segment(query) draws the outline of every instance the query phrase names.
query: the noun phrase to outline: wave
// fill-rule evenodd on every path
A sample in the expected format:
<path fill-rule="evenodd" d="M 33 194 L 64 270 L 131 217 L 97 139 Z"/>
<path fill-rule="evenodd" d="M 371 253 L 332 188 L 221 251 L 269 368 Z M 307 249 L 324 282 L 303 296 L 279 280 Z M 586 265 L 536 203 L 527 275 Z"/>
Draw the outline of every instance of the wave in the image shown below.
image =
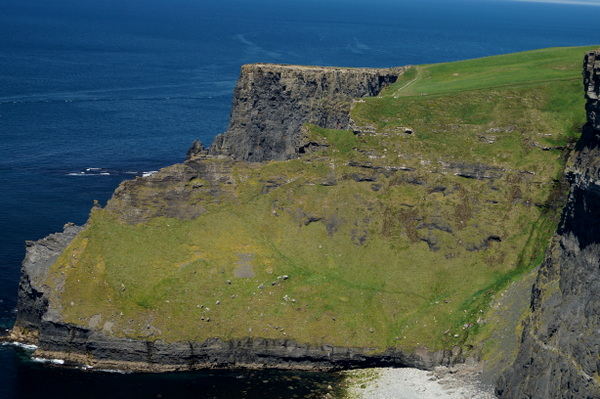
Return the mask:
<path fill-rule="evenodd" d="M 31 360 L 35 362 L 44 363 L 49 363 L 59 365 L 63 365 L 65 364 L 65 360 L 61 359 L 49 359 L 38 357 L 32 357 Z"/>
<path fill-rule="evenodd" d="M 157 172 L 156 170 L 148 171 L 141 171 L 121 170 L 108 168 L 94 167 L 89 167 L 77 172 L 69 172 L 65 174 L 68 176 L 136 176 L 147 177 L 152 175 Z"/>
<path fill-rule="evenodd" d="M 132 374 L 132 372 L 127 370 L 115 369 L 94 369 L 95 372 L 109 373 L 114 374 Z M 93 367 L 89 366 L 86 368 L 81 368 L 85 370 L 93 369 Z"/>
<path fill-rule="evenodd" d="M 16 342 L 3 342 L 2 345 L 9 345 L 14 346 L 30 351 L 34 351 L 38 348 L 36 345 L 30 344 L 26 344 L 18 342 L 14 341 Z"/>

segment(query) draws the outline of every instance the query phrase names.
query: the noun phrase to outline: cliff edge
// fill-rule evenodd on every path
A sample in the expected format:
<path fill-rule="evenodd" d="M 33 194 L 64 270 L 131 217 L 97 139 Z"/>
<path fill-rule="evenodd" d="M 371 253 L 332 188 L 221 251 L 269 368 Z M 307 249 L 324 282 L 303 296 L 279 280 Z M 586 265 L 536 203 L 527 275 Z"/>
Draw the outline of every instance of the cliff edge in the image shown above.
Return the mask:
<path fill-rule="evenodd" d="M 572 185 L 571 192 L 558 229 L 542 265 L 531 295 L 530 315 L 525 322 L 520 351 L 515 363 L 503 376 L 498 384 L 497 393 L 501 398 L 600 398 L 600 348 L 599 343 L 600 321 L 600 275 L 598 271 L 600 263 L 600 143 L 600 102 L 600 50 L 586 53 L 583 65 L 587 120 L 571 163 L 567 170 L 567 175 Z"/>
<path fill-rule="evenodd" d="M 382 69 L 323 67 L 265 64 L 251 64 L 243 66 L 234 91 L 231 113 L 227 132 L 217 136 L 209 150 L 209 154 L 230 156 L 238 160 L 257 162 L 273 160 L 283 160 L 297 157 L 299 144 L 298 138 L 302 126 L 307 123 L 330 129 L 347 129 L 349 124 L 350 106 L 354 98 L 377 96 L 383 88 L 396 81 L 407 67 Z"/>

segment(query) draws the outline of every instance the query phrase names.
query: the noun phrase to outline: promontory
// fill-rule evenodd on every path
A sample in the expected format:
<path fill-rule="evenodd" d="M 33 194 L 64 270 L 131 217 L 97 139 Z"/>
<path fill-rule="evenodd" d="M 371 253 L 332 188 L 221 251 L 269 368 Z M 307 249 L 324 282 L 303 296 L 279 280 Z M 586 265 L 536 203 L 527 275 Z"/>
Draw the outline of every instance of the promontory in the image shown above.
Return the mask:
<path fill-rule="evenodd" d="M 104 208 L 95 205 L 85 226 L 65 225 L 65 231 L 28 244 L 19 290 L 18 316 L 10 339 L 37 345 L 36 356 L 58 358 L 90 367 L 154 371 L 192 370 L 216 367 L 273 368 L 323 370 L 376 366 L 410 366 L 425 369 L 474 359 L 484 365 L 483 379 L 496 384 L 499 398 L 600 398 L 599 362 L 600 262 L 600 175 L 598 147 L 600 131 L 600 52 L 587 48 L 554 48 L 450 63 L 378 69 L 257 64 L 243 66 L 234 94 L 229 127 L 209 148 L 194 142 L 183 163 L 169 166 L 152 175 L 122 182 Z"/>

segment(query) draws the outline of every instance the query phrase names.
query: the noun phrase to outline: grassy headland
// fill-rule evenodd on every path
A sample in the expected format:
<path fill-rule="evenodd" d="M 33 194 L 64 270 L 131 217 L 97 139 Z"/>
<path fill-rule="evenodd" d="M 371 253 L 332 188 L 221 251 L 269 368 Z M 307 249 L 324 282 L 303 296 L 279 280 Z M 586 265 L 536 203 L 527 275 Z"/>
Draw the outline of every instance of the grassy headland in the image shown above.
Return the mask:
<path fill-rule="evenodd" d="M 216 336 L 231 340 L 248 337 L 287 338 L 304 343 L 368 347 L 377 350 L 393 347 L 410 350 L 424 345 L 432 350 L 471 345 L 488 333 L 485 324 L 491 298 L 510 282 L 539 264 L 558 219 L 566 189 L 561 180 L 568 147 L 577 137 L 585 118 L 581 86 L 580 59 L 586 48 L 564 48 L 542 50 L 452 63 L 416 66 L 378 97 L 361 99 L 353 106 L 352 115 L 357 133 L 306 126 L 309 141 L 321 144 L 297 160 L 249 166 L 241 163 L 232 170 L 231 199 L 217 201 L 203 190 L 193 201 L 207 211 L 191 221 L 160 217 L 133 226 L 120 221 L 118 206 L 93 211 L 88 226 L 55 264 L 47 284 L 64 287 L 55 294 L 65 321 L 132 338 L 199 341 Z M 211 184 L 188 182 L 182 189 L 194 190 Z"/>

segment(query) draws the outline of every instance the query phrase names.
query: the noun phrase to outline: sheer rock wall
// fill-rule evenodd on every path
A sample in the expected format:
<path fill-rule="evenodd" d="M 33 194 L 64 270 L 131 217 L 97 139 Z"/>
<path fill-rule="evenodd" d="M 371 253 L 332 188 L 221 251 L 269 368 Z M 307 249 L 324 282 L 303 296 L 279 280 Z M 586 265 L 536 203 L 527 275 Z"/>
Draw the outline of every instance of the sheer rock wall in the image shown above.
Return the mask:
<path fill-rule="evenodd" d="M 265 64 L 252 64 L 243 66 L 234 92 L 231 115 L 227 132 L 217 136 L 208 151 L 209 155 L 221 155 L 230 156 L 236 159 L 254 162 L 291 159 L 297 155 L 297 139 L 303 124 L 310 123 L 324 128 L 337 129 L 348 129 L 351 102 L 354 98 L 378 95 L 384 87 L 395 82 L 407 67 L 380 69 L 321 67 Z"/>
<path fill-rule="evenodd" d="M 587 121 L 567 173 L 572 186 L 568 202 L 564 210 L 561 222 L 532 290 L 530 309 L 531 313 L 525 322 L 520 351 L 514 365 L 504 373 L 497 385 L 498 396 L 502 398 L 600 398 L 600 251 L 600 101 L 600 49 L 586 54 L 583 66 L 584 85 L 586 100 Z"/>

